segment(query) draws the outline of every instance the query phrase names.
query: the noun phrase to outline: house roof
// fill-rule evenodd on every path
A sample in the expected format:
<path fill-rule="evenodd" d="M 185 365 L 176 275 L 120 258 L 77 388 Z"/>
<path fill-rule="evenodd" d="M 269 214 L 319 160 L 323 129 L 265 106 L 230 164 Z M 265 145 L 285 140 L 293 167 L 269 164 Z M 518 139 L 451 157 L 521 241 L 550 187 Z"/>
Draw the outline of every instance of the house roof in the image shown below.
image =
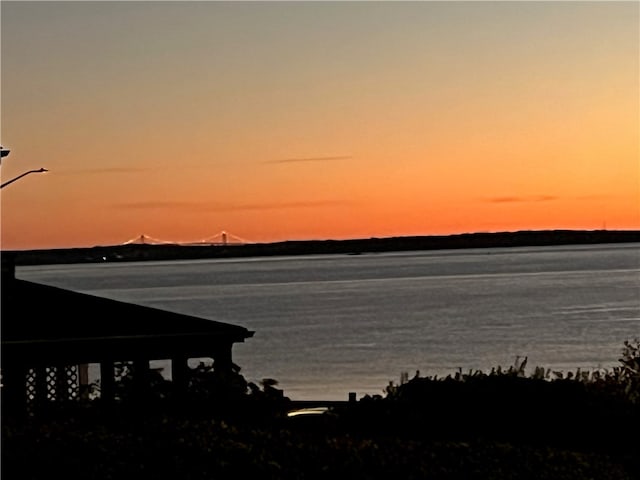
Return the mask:
<path fill-rule="evenodd" d="M 240 326 L 114 300 L 13 278 L 4 277 L 2 284 L 1 320 L 0 329 L 3 357 L 10 355 L 53 356 L 60 360 L 97 361 L 120 356 L 150 358 L 169 358 L 173 355 L 209 356 L 215 349 L 243 341 L 255 333 Z"/>

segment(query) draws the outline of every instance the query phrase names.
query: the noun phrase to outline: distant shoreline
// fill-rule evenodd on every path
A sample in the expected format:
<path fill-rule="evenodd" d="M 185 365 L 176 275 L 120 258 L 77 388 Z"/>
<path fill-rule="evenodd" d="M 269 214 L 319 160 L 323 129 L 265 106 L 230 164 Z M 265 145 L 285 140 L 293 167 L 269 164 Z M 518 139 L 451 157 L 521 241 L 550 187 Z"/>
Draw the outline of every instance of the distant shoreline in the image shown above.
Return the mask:
<path fill-rule="evenodd" d="M 305 240 L 268 243 L 215 245 L 135 244 L 58 249 L 28 250 L 8 250 L 2 252 L 2 259 L 13 259 L 15 265 L 32 265 L 163 260 L 174 260 L 315 254 L 353 254 L 404 251 L 534 246 L 575 245 L 640 242 L 640 230 L 544 230 L 488 233 L 470 233 L 439 236 L 417 236 L 337 240 Z"/>

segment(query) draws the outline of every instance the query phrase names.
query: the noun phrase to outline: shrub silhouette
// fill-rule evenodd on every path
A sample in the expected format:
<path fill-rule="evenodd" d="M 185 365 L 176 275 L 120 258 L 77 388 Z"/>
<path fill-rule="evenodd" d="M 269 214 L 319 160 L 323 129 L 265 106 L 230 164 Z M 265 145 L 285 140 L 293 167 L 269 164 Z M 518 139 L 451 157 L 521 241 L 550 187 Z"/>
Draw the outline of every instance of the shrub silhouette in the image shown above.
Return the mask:
<path fill-rule="evenodd" d="M 282 414 L 289 402 L 273 379 L 265 379 L 258 385 L 244 381 L 238 367 L 223 376 L 206 367 L 194 369 L 186 397 L 174 398 L 170 383 L 158 382 L 142 407 L 123 391 L 118 406 L 132 405 L 133 415 L 121 415 L 122 409 L 106 412 L 98 401 L 87 401 L 85 412 L 67 412 L 57 417 L 32 418 L 26 423 L 2 422 L 2 473 L 20 472 L 20 478 L 33 479 L 56 477 L 105 479 L 110 478 L 201 479 L 216 478 L 311 479 L 352 477 L 366 479 L 434 479 L 491 478 L 498 480 L 522 478 L 580 480 L 587 478 L 614 480 L 640 480 L 638 376 L 638 340 L 625 342 L 619 366 L 611 371 L 583 372 L 562 375 L 537 367 L 527 377 L 524 359 L 508 369 L 494 368 L 490 373 L 460 371 L 443 378 L 404 375 L 400 386 L 390 383 L 382 395 L 370 396 L 334 408 L 302 429 L 294 428 Z M 122 390 L 130 385 L 124 374 Z"/>
<path fill-rule="evenodd" d="M 539 445 L 593 445 L 607 449 L 626 448 L 629 427 L 640 424 L 639 379 L 640 375 L 640 340 L 624 342 L 620 366 L 609 371 L 585 372 L 580 370 L 566 375 L 536 367 L 529 377 L 525 373 L 526 358 L 508 369 L 494 368 L 489 374 L 481 371 L 459 372 L 443 378 L 414 376 L 410 381 L 405 373 L 399 386 L 392 382 L 386 387 L 384 396 L 366 396 L 356 406 L 343 411 L 343 421 L 347 429 L 370 433 L 375 430 L 411 438 L 421 438 L 466 440 L 483 438 L 504 441 L 516 441 Z"/>

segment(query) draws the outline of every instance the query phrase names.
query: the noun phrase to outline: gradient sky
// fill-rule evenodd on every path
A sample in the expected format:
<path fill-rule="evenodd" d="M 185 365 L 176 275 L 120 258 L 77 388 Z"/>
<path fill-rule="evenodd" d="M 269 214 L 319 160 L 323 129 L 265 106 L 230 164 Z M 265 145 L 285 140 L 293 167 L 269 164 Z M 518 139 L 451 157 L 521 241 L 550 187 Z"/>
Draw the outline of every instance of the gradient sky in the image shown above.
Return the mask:
<path fill-rule="evenodd" d="M 251 242 L 305 239 L 334 239 L 536 229 L 640 229 L 640 4 L 636 2 L 490 2 L 374 1 L 301 2 L 187 1 L 42 2 L 0 1 L 1 41 L 1 144 L 12 151 L 0 166 L 3 183 L 29 169 L 44 167 L 51 171 L 25 177 L 2 189 L 2 249 L 60 248 L 119 244 L 142 234 L 169 241 L 199 241 L 224 231 Z"/>

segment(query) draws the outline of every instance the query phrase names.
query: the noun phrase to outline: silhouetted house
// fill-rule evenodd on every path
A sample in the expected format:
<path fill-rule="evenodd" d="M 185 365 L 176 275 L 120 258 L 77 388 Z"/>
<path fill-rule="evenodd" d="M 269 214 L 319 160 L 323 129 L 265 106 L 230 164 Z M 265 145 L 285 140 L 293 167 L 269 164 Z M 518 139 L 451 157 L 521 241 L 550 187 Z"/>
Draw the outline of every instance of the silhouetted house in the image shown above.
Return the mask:
<path fill-rule="evenodd" d="M 187 361 L 193 358 L 212 358 L 215 372 L 233 370 L 232 349 L 234 343 L 242 342 L 254 334 L 244 327 L 113 300 L 22 280 L 16 279 L 14 263 L 3 256 L 1 310 L 1 340 L 2 406 L 5 413 L 16 408 L 20 409 L 44 402 L 62 402 L 79 398 L 87 364 L 99 364 L 100 396 L 105 399 L 112 398 L 116 384 L 114 366 L 125 362 L 132 367 L 134 385 L 143 390 L 149 378 L 149 360 L 170 360 L 172 383 L 175 389 L 186 388 L 190 370 Z"/>

